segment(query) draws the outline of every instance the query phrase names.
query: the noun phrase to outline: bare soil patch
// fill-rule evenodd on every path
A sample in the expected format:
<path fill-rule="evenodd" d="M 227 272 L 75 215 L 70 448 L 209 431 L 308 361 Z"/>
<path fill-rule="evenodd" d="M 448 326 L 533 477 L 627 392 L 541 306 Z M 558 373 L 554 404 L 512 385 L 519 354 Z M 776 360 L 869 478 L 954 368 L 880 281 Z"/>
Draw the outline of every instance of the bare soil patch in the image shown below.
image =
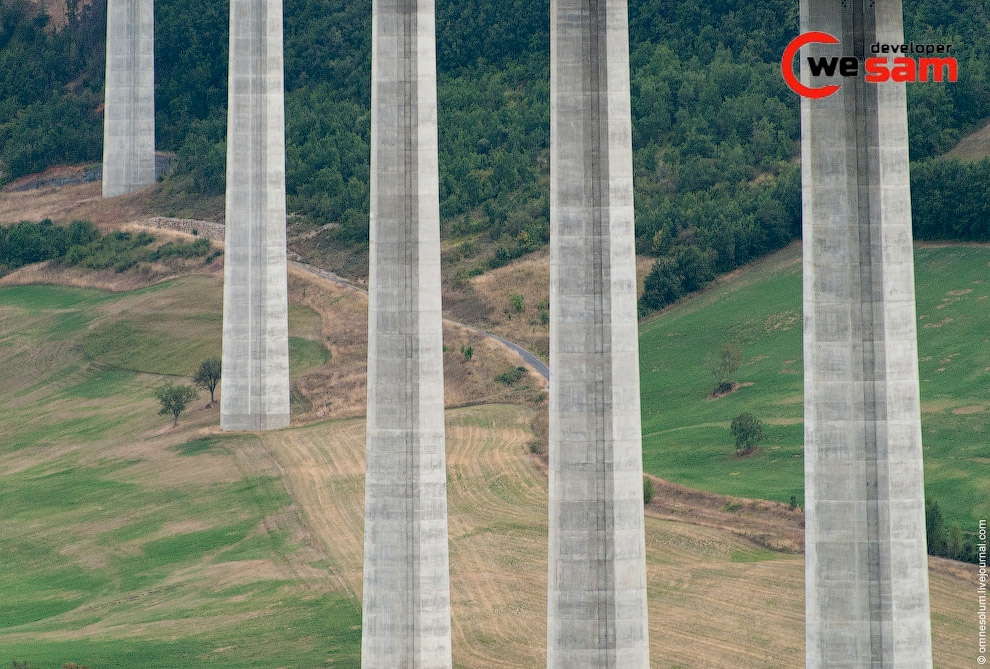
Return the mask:
<path fill-rule="evenodd" d="M 49 30 L 60 30 L 68 24 L 67 9 L 65 0 L 30 0 L 35 4 L 42 6 L 46 11 L 50 18 L 48 25 Z M 79 0 L 76 13 L 81 14 L 83 8 L 92 4 L 91 0 Z"/>

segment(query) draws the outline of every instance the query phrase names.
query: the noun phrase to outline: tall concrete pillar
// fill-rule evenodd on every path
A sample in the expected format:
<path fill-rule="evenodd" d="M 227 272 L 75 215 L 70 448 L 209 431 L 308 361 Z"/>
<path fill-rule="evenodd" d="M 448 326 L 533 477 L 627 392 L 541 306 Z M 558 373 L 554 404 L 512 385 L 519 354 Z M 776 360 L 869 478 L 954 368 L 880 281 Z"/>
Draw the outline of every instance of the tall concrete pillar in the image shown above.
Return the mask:
<path fill-rule="evenodd" d="M 626 0 L 551 0 L 551 279 L 548 666 L 553 669 L 645 669 L 649 667 L 636 291 L 627 12 Z"/>
<path fill-rule="evenodd" d="M 221 407 L 221 427 L 226 430 L 265 430 L 288 426 L 290 420 L 285 219 L 285 176 L 282 7 L 282 0 L 231 0 L 228 89 L 228 117 Z"/>
<path fill-rule="evenodd" d="M 434 0 L 374 0 L 372 23 L 372 77 L 369 326 L 366 499 L 362 644 L 363 669 L 449 669 L 452 664 L 451 652 L 443 383 Z"/>
<path fill-rule="evenodd" d="M 932 666 L 920 421 L 906 111 L 904 84 L 867 84 L 860 78 L 839 78 L 829 83 L 842 84 L 838 92 L 821 100 L 801 99 L 803 193 L 806 534 L 806 667 L 855 667 L 928 668 Z M 811 83 L 806 57 L 856 56 L 862 62 L 874 42 L 902 44 L 901 0 L 801 0 L 801 31 L 824 31 L 839 39 L 840 45 L 816 45 L 801 52 L 803 82 Z"/>
<path fill-rule="evenodd" d="M 124 194 L 155 183 L 154 56 L 154 0 L 108 0 L 107 22 L 102 195 L 106 198 Z"/>

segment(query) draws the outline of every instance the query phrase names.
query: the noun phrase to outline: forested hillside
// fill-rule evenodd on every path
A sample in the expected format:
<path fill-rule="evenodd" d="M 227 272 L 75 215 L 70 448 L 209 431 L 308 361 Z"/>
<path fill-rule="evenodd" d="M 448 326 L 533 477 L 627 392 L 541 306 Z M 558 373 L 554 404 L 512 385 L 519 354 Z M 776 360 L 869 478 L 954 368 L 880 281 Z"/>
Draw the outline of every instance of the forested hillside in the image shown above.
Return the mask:
<path fill-rule="evenodd" d="M 105 0 L 97 0 L 78 12 L 62 31 L 55 32 L 49 28 L 49 17 L 28 0 L 0 0 L 0 186 L 7 180 L 42 170 L 50 165 L 100 160 L 102 153 L 102 117 L 106 7 Z"/>
<path fill-rule="evenodd" d="M 785 87 L 779 73 L 779 53 L 798 31 L 797 0 L 629 0 L 638 251 L 659 258 L 642 303 L 643 311 L 659 308 L 724 271 L 781 246 L 800 233 L 800 176 L 796 158 L 799 133 L 798 97 Z M 440 0 L 437 5 L 442 217 L 445 237 L 460 242 L 446 257 L 482 271 L 545 245 L 548 237 L 549 5 L 531 0 Z M 314 238 L 317 248 L 367 243 L 370 52 L 370 0 L 284 0 L 288 207 L 302 228 L 335 224 Z M 26 0 L 0 0 L 0 183 L 54 164 L 100 160 L 104 0 L 95 0 L 56 33 Z M 159 148 L 177 152 L 181 161 L 170 188 L 207 194 L 224 192 L 227 4 L 221 0 L 158 0 L 156 4 L 157 134 Z M 904 0 L 907 40 L 951 43 L 960 63 L 960 82 L 909 86 L 910 148 L 914 161 L 929 161 L 990 115 L 990 51 L 985 38 L 990 29 L 985 1 Z M 961 198 L 960 183 L 972 194 L 990 191 L 989 164 L 961 165 L 937 160 L 916 165 L 914 199 L 919 237 L 989 239 L 986 197 Z"/>

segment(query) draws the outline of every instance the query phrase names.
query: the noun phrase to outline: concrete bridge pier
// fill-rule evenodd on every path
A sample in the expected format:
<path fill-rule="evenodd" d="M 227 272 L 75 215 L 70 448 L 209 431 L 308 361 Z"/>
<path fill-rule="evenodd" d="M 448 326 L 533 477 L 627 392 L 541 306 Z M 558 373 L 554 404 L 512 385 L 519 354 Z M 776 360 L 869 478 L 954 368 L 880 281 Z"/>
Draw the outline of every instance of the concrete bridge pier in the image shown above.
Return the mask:
<path fill-rule="evenodd" d="M 452 665 L 449 584 L 442 339 L 434 0 L 374 0 L 372 20 L 372 67 L 368 395 L 362 654 L 363 669 L 449 669 Z"/>
<path fill-rule="evenodd" d="M 627 12 L 626 0 L 551 0 L 551 277 L 548 667 L 552 669 L 649 669 L 639 380 Z"/>
<path fill-rule="evenodd" d="M 290 423 L 285 218 L 285 176 L 282 5 L 281 0 L 231 0 L 228 89 L 228 117 L 221 407 L 221 427 L 226 430 L 264 430 L 285 427 Z"/>
<path fill-rule="evenodd" d="M 108 0 L 107 23 L 102 196 L 108 198 L 127 193 L 155 183 L 154 54 L 154 0 Z"/>
<path fill-rule="evenodd" d="M 904 84 L 869 84 L 860 78 L 835 78 L 840 91 L 823 99 L 801 99 L 803 194 L 806 530 L 806 667 L 929 669 L 932 665 L 922 459 L 906 113 Z M 808 46 L 801 53 L 803 83 L 811 83 L 806 57 L 856 56 L 862 62 L 874 42 L 902 44 L 901 0 L 801 0 L 801 31 L 824 31 L 839 39 L 841 44 Z"/>

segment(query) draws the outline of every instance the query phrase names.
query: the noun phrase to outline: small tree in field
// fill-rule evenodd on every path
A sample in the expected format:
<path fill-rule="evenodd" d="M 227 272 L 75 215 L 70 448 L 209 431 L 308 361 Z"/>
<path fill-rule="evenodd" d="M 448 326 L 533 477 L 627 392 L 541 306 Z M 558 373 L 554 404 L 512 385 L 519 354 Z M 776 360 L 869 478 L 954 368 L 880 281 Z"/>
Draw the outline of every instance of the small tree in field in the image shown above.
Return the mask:
<path fill-rule="evenodd" d="M 652 479 L 644 475 L 643 482 L 644 505 L 648 505 L 655 495 L 655 487 Z"/>
<path fill-rule="evenodd" d="M 221 360 L 215 357 L 211 357 L 202 362 L 196 374 L 193 378 L 194 383 L 211 393 L 210 405 L 215 404 L 214 393 L 215 389 L 221 378 Z"/>
<path fill-rule="evenodd" d="M 157 389 L 154 396 L 159 400 L 162 406 L 158 415 L 167 415 L 171 413 L 174 417 L 173 428 L 177 423 L 178 417 L 181 412 L 185 410 L 189 402 L 196 398 L 197 392 L 195 388 L 190 386 L 168 384 Z"/>
<path fill-rule="evenodd" d="M 744 455 L 754 451 L 765 438 L 765 433 L 763 427 L 763 423 L 749 412 L 745 412 L 735 417 L 732 422 L 730 429 L 732 434 L 735 438 L 735 447 L 738 454 Z"/>
<path fill-rule="evenodd" d="M 715 395 L 725 394 L 732 390 L 732 377 L 742 364 L 742 353 L 739 347 L 729 342 L 724 342 L 716 354 L 709 353 L 705 360 L 706 367 L 716 382 Z"/>

